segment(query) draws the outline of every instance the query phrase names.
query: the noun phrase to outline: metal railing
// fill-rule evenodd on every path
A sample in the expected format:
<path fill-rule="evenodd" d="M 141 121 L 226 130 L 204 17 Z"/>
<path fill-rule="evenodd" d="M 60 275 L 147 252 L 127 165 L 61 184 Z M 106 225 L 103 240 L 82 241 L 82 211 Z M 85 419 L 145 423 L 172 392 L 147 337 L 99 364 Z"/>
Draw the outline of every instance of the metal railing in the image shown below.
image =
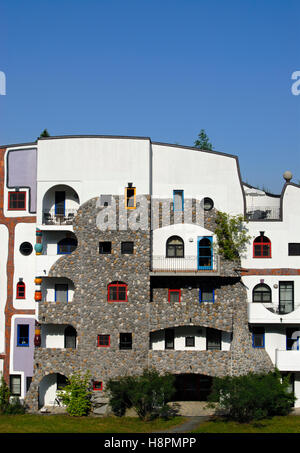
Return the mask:
<path fill-rule="evenodd" d="M 200 259 L 196 256 L 186 256 L 182 258 L 171 258 L 164 256 L 159 256 L 155 255 L 152 257 L 151 270 L 154 272 L 201 272 L 206 271 L 206 272 L 218 270 L 218 259 L 214 257 L 208 258 L 200 258 Z"/>
<path fill-rule="evenodd" d="M 60 212 L 55 212 L 55 210 L 45 211 L 43 213 L 43 224 L 50 225 L 72 225 L 75 216 L 77 211 L 76 209 L 65 209 L 64 212 L 58 213 Z"/>
<path fill-rule="evenodd" d="M 263 303 L 264 307 L 272 313 L 280 315 L 283 315 L 288 314 L 293 312 L 298 308 L 300 307 L 300 302 L 294 302 L 293 304 L 287 303 L 286 304 L 277 302 L 279 303 Z M 258 303 L 260 302 L 256 302 L 254 303 Z"/>
<path fill-rule="evenodd" d="M 279 220 L 280 218 L 280 207 L 261 206 L 257 206 L 257 207 L 248 208 L 247 211 L 246 216 L 249 221 L 254 220 Z"/>

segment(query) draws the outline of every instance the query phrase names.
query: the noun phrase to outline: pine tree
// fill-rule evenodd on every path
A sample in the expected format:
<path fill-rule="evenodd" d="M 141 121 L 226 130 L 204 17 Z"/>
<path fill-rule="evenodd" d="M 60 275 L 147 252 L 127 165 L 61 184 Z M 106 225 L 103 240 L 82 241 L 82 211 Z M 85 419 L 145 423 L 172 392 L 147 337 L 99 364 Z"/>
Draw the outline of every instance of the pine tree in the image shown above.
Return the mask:
<path fill-rule="evenodd" d="M 43 137 L 50 137 L 50 135 L 47 129 L 44 129 L 42 133 L 40 134 L 40 138 Z"/>
<path fill-rule="evenodd" d="M 204 128 L 203 130 L 202 128 L 199 134 L 198 133 L 198 138 L 194 143 L 195 147 L 205 150 L 211 150 L 213 149 L 212 145 L 209 141 L 209 138 L 205 132 Z"/>

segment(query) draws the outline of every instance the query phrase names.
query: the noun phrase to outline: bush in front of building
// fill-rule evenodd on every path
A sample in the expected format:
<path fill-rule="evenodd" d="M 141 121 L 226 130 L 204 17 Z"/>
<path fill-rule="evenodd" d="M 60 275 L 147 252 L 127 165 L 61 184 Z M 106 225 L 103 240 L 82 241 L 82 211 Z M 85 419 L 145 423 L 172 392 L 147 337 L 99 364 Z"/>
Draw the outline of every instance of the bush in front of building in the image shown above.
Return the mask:
<path fill-rule="evenodd" d="M 90 377 L 89 372 L 84 373 L 86 374 L 75 373 L 68 378 L 67 385 L 61 391 L 57 392 L 58 396 L 61 401 L 66 407 L 67 413 L 71 416 L 83 416 L 87 415 L 90 411 L 91 407 L 91 397 L 92 393 L 90 390 Z"/>
<path fill-rule="evenodd" d="M 219 414 L 231 420 L 242 422 L 247 422 L 280 415 L 287 415 L 292 409 L 295 399 L 294 394 L 289 389 L 289 376 L 282 378 L 278 370 L 273 372 L 258 374 L 250 373 L 246 375 L 238 376 L 228 376 L 221 378 L 214 378 L 212 392 L 209 397 L 209 401 L 219 403 Z"/>
<path fill-rule="evenodd" d="M 0 414 L 20 414 L 25 413 L 25 408 L 18 397 L 12 397 L 11 399 L 11 394 L 9 389 L 5 381 L 3 376 L 1 376 L 0 387 Z"/>
<path fill-rule="evenodd" d="M 217 251 L 224 259 L 229 261 L 238 260 L 242 254 L 246 252 L 248 244 L 251 238 L 245 225 L 245 219 L 243 215 L 232 216 L 224 212 L 218 211 L 215 220 L 217 225 L 215 232 L 218 244 L 217 247 Z"/>
<path fill-rule="evenodd" d="M 166 419 L 174 417 L 177 413 L 177 408 L 169 406 L 168 403 L 175 392 L 174 382 L 175 378 L 170 374 L 161 375 L 153 368 L 144 370 L 142 375 L 136 376 L 125 376 L 109 380 L 106 385 L 106 389 L 109 399 L 111 408 L 114 414 L 118 416 L 123 416 L 128 408 L 134 408 L 139 418 L 145 421 L 152 420 L 159 417 Z"/>

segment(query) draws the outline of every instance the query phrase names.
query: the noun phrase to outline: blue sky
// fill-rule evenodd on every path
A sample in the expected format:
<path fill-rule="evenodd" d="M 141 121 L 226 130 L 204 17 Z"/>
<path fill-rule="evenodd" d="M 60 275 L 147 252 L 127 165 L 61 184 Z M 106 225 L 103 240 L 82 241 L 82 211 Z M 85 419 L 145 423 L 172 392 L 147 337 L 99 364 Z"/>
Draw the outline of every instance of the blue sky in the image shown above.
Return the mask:
<path fill-rule="evenodd" d="M 0 44 L 0 70 L 6 74 L 6 96 L 0 96 L 0 144 L 32 142 L 46 127 L 52 135 L 85 134 L 102 134 L 146 136 L 156 141 L 192 146 L 201 128 L 205 129 L 216 151 L 238 155 L 243 180 L 276 193 L 280 193 L 284 181 L 282 175 L 285 170 L 292 170 L 296 184 L 300 181 L 300 96 L 291 95 L 292 73 L 300 70 L 299 33 L 300 4 L 297 0 L 37 0 L 2 0 L 0 8 L 1 37 Z"/>

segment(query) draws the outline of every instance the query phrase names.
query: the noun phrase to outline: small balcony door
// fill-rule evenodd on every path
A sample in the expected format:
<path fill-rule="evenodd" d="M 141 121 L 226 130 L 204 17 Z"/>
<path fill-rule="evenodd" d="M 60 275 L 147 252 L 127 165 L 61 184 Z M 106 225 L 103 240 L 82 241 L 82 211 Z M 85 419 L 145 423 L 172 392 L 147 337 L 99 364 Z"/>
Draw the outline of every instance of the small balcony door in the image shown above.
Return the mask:
<path fill-rule="evenodd" d="M 212 269 L 213 267 L 213 254 L 212 241 L 212 237 L 198 237 L 198 270 L 205 269 Z"/>
<path fill-rule="evenodd" d="M 294 309 L 294 282 L 288 281 L 284 282 L 284 281 L 280 282 L 279 283 L 279 313 L 282 314 L 286 314 L 292 312 Z"/>
<path fill-rule="evenodd" d="M 55 191 L 55 215 L 65 215 L 65 201 L 66 195 L 65 191 Z"/>

